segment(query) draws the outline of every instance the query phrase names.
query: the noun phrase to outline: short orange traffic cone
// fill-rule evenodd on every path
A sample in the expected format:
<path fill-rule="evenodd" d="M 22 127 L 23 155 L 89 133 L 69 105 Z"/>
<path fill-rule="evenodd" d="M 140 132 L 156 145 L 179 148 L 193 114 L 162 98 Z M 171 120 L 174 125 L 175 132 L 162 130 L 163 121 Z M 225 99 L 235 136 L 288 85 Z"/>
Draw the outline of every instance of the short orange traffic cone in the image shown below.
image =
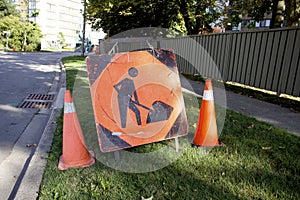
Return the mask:
<path fill-rule="evenodd" d="M 89 152 L 86 147 L 82 131 L 75 109 L 72 99 L 70 91 L 66 90 L 64 95 L 64 110 L 63 133 L 63 145 L 62 154 L 60 157 L 58 167 L 59 170 L 66 170 L 71 167 L 75 168 L 80 167 L 87 167 L 93 165 L 95 161 L 94 157 L 93 152 Z"/>
<path fill-rule="evenodd" d="M 220 145 L 221 143 L 218 138 L 218 134 L 217 127 L 215 109 L 214 104 L 214 100 L 212 87 L 212 83 L 210 79 L 209 78 L 206 82 L 204 90 L 202 102 L 200 110 L 200 115 L 199 115 L 197 128 L 194 136 L 193 145 L 195 146 L 199 146 L 210 147 Z"/>

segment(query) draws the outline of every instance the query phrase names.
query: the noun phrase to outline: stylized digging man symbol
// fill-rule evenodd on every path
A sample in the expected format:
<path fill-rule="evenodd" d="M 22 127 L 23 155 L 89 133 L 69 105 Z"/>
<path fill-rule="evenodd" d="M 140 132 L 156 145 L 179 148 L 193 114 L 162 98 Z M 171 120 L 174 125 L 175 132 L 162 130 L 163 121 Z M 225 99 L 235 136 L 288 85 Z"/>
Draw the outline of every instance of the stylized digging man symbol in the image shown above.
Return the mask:
<path fill-rule="evenodd" d="M 114 86 L 115 89 L 118 93 L 118 100 L 119 110 L 122 128 L 126 128 L 127 114 L 127 110 L 128 108 L 132 110 L 135 114 L 137 123 L 139 125 L 141 125 L 141 118 L 139 109 L 137 108 L 135 104 L 139 102 L 135 87 L 133 80 L 129 78 L 125 78 L 115 85 Z M 128 70 L 128 72 L 129 76 L 133 78 L 137 76 L 138 74 L 138 70 L 133 67 Z M 133 94 L 134 99 L 133 101 L 132 96 Z"/>

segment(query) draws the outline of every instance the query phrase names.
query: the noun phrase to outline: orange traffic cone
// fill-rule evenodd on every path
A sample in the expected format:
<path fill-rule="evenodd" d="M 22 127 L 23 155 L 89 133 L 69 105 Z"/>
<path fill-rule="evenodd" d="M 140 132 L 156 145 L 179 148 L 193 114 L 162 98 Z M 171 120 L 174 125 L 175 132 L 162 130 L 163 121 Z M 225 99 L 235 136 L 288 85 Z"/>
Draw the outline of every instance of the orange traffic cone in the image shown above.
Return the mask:
<path fill-rule="evenodd" d="M 65 170 L 71 167 L 75 168 L 78 167 L 86 167 L 90 166 L 94 164 L 95 160 L 93 153 L 88 151 L 86 147 L 82 131 L 75 109 L 72 99 L 71 94 L 69 90 L 66 90 L 64 98 L 64 110 L 63 133 L 63 145 L 62 154 L 60 157 L 58 167 L 59 170 Z"/>
<path fill-rule="evenodd" d="M 194 136 L 193 145 L 196 146 L 201 146 L 210 147 L 220 145 L 221 143 L 218 138 L 218 134 L 216 121 L 216 117 L 214 104 L 214 100 L 212 87 L 212 83 L 210 79 L 209 78 L 206 82 L 201 106 L 200 111 L 200 115 L 199 115 L 197 128 Z"/>

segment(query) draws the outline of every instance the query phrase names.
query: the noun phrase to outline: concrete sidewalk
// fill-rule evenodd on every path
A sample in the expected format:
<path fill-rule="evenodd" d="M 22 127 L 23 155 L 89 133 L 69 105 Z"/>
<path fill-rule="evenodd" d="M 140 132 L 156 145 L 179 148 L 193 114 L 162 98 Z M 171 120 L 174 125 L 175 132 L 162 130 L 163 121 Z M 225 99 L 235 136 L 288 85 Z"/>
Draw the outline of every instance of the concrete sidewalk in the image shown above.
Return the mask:
<path fill-rule="evenodd" d="M 222 105 L 229 109 L 239 112 L 245 115 L 253 117 L 260 121 L 266 122 L 271 124 L 279 128 L 286 130 L 291 133 L 300 136 L 300 114 L 293 111 L 288 108 L 281 107 L 281 106 L 262 101 L 242 95 L 240 95 L 230 91 L 226 91 L 215 86 L 213 89 L 216 104 Z M 187 82 L 182 81 L 183 87 L 189 90 L 193 90 L 196 94 L 203 95 L 204 83 L 190 80 Z M 226 99 L 223 98 L 226 97 Z"/>
<path fill-rule="evenodd" d="M 60 72 L 57 72 L 49 91 L 48 92 L 55 95 L 56 97 L 51 110 L 44 110 L 42 109 L 36 114 L 23 132 L 21 136 L 16 143 L 9 156 L 1 165 L 1 173 L 2 182 L 7 184 L 1 184 L 1 193 L 0 200 L 12 199 L 29 200 L 36 199 L 37 197 L 47 161 L 47 156 L 52 144 L 53 134 L 56 128 L 56 118 L 60 116 L 63 106 L 63 97 L 66 85 L 66 79 L 65 70 L 60 62 L 61 68 Z M 42 133 L 40 137 L 36 136 Z"/>

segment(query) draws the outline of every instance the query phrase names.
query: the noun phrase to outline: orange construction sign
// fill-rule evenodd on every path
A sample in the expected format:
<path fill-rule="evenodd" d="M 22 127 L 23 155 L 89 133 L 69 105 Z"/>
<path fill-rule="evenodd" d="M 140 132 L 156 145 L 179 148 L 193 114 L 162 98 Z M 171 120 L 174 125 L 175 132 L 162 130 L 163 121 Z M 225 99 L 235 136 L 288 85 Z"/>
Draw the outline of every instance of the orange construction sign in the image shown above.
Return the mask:
<path fill-rule="evenodd" d="M 175 56 L 173 51 L 169 50 L 160 49 L 156 50 L 139 51 L 113 54 L 111 55 L 90 55 L 86 60 L 93 106 L 101 152 L 108 152 L 132 147 L 186 135 L 188 129 L 184 103 L 181 88 Z"/>

